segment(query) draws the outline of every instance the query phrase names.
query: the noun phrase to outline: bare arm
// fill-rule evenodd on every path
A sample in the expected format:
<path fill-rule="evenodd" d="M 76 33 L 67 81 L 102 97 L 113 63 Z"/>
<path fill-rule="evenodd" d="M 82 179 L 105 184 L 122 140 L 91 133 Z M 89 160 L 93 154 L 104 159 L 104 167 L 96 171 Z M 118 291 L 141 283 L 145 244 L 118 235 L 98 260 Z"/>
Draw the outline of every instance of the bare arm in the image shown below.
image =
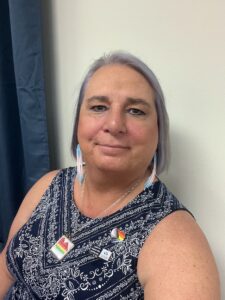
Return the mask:
<path fill-rule="evenodd" d="M 140 253 L 138 263 L 138 276 L 140 281 L 144 288 L 145 300 L 208 300 L 220 300 L 220 290 L 219 277 L 215 262 L 207 241 L 201 230 L 193 218 L 187 212 L 179 211 L 168 216 L 156 226 L 151 235 L 145 243 Z"/>
<path fill-rule="evenodd" d="M 30 190 L 27 194 L 22 203 L 12 224 L 6 245 L 2 252 L 0 254 L 0 300 L 3 300 L 8 290 L 15 280 L 8 271 L 6 263 L 6 253 L 8 245 L 12 238 L 18 231 L 29 219 L 33 211 L 39 202 L 43 194 L 47 188 L 58 171 L 52 171 L 47 174 L 40 179 Z"/>

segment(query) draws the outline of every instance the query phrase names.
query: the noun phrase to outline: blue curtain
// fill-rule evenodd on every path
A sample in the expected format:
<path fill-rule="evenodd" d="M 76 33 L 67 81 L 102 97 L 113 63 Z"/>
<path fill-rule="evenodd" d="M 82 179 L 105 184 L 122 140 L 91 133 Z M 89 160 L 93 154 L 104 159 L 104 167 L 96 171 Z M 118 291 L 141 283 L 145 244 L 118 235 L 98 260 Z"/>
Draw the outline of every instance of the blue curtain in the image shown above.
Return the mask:
<path fill-rule="evenodd" d="M 0 248 L 6 241 L 10 225 L 23 198 L 30 187 L 45 173 L 49 170 L 49 158 L 44 89 L 42 56 L 41 33 L 41 9 L 39 0 L 0 0 Z"/>

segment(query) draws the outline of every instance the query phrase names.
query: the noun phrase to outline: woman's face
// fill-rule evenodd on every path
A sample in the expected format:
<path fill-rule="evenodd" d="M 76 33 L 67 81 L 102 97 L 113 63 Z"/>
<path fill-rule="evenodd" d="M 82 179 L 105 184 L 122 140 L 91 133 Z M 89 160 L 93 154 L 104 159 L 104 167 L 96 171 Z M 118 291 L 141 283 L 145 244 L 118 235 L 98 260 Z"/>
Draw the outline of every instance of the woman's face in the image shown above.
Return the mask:
<path fill-rule="evenodd" d="M 158 136 L 157 115 L 154 100 L 154 92 L 144 77 L 130 67 L 118 64 L 102 67 L 94 73 L 87 86 L 81 107 L 78 128 L 78 140 L 83 154 L 84 160 L 88 167 L 93 167 L 103 171 L 121 172 L 128 175 L 132 172 L 141 173 L 147 169 L 156 150 L 158 141 Z"/>

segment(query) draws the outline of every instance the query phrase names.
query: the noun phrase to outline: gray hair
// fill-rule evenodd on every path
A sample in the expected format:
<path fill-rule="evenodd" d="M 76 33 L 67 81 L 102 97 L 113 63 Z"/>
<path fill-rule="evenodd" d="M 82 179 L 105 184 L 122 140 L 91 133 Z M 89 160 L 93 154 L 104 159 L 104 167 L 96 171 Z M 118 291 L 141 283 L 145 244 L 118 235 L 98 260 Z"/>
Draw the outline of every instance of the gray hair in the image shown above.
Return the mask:
<path fill-rule="evenodd" d="M 76 147 L 78 143 L 77 133 L 78 129 L 79 118 L 81 106 L 88 83 L 92 77 L 95 72 L 103 66 L 116 64 L 125 65 L 135 70 L 142 75 L 148 82 L 154 91 L 155 95 L 155 102 L 158 120 L 158 134 L 159 138 L 156 152 L 157 156 L 157 174 L 159 174 L 168 168 L 170 152 L 169 141 L 169 122 L 168 115 L 166 110 L 164 96 L 160 85 L 158 80 L 155 75 L 149 67 L 143 62 L 138 58 L 134 56 L 129 53 L 120 51 L 116 51 L 108 54 L 104 55 L 98 59 L 90 66 L 89 70 L 86 75 L 81 86 L 76 109 L 76 116 L 74 122 L 73 134 L 72 138 L 71 149 L 74 157 L 76 158 Z"/>

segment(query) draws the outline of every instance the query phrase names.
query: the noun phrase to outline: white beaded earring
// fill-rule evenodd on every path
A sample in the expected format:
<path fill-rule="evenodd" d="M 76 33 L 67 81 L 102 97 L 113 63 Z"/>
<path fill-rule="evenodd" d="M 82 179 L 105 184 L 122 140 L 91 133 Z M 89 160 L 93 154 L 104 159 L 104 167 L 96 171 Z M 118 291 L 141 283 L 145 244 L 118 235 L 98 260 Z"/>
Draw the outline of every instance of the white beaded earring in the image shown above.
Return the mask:
<path fill-rule="evenodd" d="M 79 143 L 76 148 L 76 157 L 77 173 L 77 178 L 80 183 L 81 185 L 84 179 L 83 161 L 82 156 L 82 152 L 80 148 L 80 147 Z"/>

